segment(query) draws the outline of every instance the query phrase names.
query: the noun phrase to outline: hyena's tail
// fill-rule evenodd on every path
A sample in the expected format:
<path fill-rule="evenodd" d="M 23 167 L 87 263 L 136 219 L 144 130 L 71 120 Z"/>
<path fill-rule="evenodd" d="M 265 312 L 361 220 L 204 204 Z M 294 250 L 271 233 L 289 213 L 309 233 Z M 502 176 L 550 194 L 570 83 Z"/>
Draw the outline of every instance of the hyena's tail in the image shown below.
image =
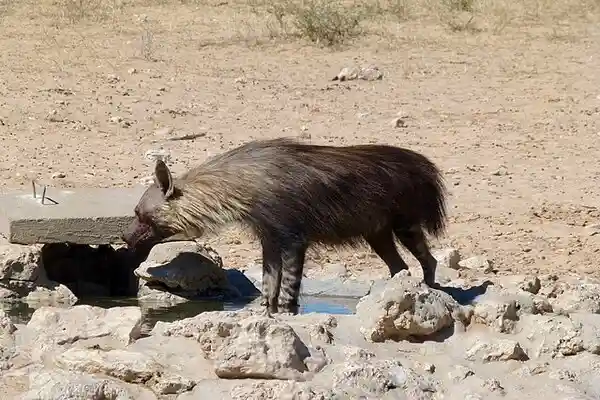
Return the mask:
<path fill-rule="evenodd" d="M 403 194 L 414 196 L 413 207 L 409 210 L 400 210 L 407 216 L 403 220 L 409 220 L 420 225 L 432 236 L 438 237 L 444 233 L 446 226 L 447 209 L 446 200 L 446 186 L 441 172 L 435 164 L 424 156 L 418 153 L 405 149 L 403 157 L 405 161 L 404 168 L 411 169 L 411 174 L 410 191 Z M 398 175 L 406 177 L 406 173 Z"/>
<path fill-rule="evenodd" d="M 422 199 L 422 223 L 427 232 L 433 236 L 437 237 L 443 234 L 446 228 L 447 209 L 446 202 L 446 189 L 442 174 L 436 166 L 432 163 L 428 161 L 429 165 L 426 176 L 427 178 Z"/>

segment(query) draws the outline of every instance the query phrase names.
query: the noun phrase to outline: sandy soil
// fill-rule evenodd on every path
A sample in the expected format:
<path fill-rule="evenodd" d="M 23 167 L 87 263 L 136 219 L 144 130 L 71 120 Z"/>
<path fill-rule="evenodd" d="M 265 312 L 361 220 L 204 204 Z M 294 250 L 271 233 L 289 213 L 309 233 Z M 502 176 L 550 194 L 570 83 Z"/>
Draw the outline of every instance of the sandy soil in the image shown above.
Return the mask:
<path fill-rule="evenodd" d="M 490 258 L 501 273 L 521 271 L 576 271 L 599 276 L 600 226 L 598 220 L 598 143 L 600 132 L 600 29 L 594 18 L 515 23 L 496 35 L 489 30 L 452 32 L 436 21 L 379 22 L 376 33 L 362 36 L 341 49 L 326 49 L 298 39 L 269 41 L 261 19 L 236 2 L 220 2 L 130 7 L 99 22 L 89 18 L 73 23 L 60 16 L 60 4 L 46 9 L 41 2 L 4 12 L 0 29 L 0 140 L 6 156 L 0 160 L 2 188 L 29 187 L 29 179 L 57 186 L 132 186 L 151 173 L 152 163 L 143 157 L 148 150 L 165 149 L 171 153 L 171 167 L 178 173 L 212 155 L 254 138 L 297 136 L 316 143 L 385 143 L 406 146 L 424 153 L 443 168 L 450 190 L 450 225 L 445 239 L 433 242 L 434 247 L 455 246 L 465 256 L 483 254 Z M 212 241 L 228 266 L 241 266 L 260 257 L 257 245 L 233 229 Z M 310 262 L 314 269 L 328 262 L 344 262 L 354 271 L 375 269 L 385 274 L 384 264 L 367 250 L 357 251 L 317 251 Z M 342 67 L 376 64 L 385 74 L 381 81 L 331 82 Z M 407 126 L 395 128 L 391 120 L 401 115 Z M 185 135 L 197 136 L 189 140 L 168 140 Z"/>

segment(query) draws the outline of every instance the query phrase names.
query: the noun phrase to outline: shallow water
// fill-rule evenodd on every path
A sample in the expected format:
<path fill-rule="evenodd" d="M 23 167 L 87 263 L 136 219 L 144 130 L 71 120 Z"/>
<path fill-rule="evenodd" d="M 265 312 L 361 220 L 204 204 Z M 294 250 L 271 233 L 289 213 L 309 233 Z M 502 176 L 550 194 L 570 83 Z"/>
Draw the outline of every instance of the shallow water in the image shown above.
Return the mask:
<path fill-rule="evenodd" d="M 158 321 L 169 322 L 195 316 L 203 312 L 212 311 L 231 311 L 243 308 L 249 302 L 227 302 L 204 300 L 195 300 L 169 307 L 163 307 L 158 303 L 154 305 L 146 301 L 142 305 L 134 298 L 97 297 L 98 298 L 81 298 L 77 304 L 86 304 L 105 308 L 129 306 L 142 306 L 144 323 L 145 327 L 151 327 Z M 300 313 L 354 314 L 358 299 L 331 297 L 310 297 L 306 296 L 301 298 L 301 306 Z M 2 302 L 0 307 L 14 323 L 26 324 L 35 310 L 25 303 L 19 302 Z"/>

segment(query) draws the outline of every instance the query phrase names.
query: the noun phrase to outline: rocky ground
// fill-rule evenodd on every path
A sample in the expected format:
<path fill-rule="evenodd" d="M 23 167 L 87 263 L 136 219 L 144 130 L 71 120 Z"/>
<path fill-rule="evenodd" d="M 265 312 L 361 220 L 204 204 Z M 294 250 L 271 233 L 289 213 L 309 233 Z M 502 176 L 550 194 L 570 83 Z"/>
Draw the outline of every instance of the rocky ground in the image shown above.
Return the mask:
<path fill-rule="evenodd" d="M 460 248 L 464 254 L 484 254 L 504 273 L 561 273 L 569 270 L 598 277 L 598 178 L 600 174 L 597 145 L 599 126 L 600 47 L 597 3 L 591 0 L 532 1 L 464 0 L 475 7 L 474 18 L 466 29 L 458 29 L 437 9 L 429 9 L 438 2 L 394 1 L 409 8 L 404 19 L 390 12 L 363 23 L 365 31 L 339 48 L 323 47 L 292 35 L 284 36 L 275 27 L 275 10 L 259 6 L 257 0 L 186 0 L 174 6 L 155 0 L 106 1 L 18 1 L 6 10 L 1 4 L 0 69 L 0 143 L 8 156 L 0 159 L 0 189 L 31 189 L 30 179 L 57 187 L 132 186 L 152 173 L 152 155 L 164 154 L 175 173 L 253 138 L 294 136 L 313 143 L 384 143 L 407 146 L 428 155 L 443 171 L 449 187 L 450 231 L 434 246 Z M 327 250 L 311 252 L 308 273 L 320 273 L 326 263 L 343 263 L 353 271 L 386 271 L 382 262 L 368 251 Z M 257 244 L 235 229 L 227 230 L 210 241 L 229 267 L 241 267 L 261 257 Z M 377 65 L 382 79 L 331 81 L 344 67 Z M 439 0 L 440 6 L 453 1 Z"/>
<path fill-rule="evenodd" d="M 0 190 L 30 189 L 30 180 L 59 187 L 128 186 L 146 182 L 155 158 L 163 158 L 176 173 L 249 139 L 293 135 L 311 143 L 386 143 L 410 147 L 430 157 L 443 170 L 449 189 L 449 231 L 433 243 L 439 263 L 438 280 L 447 288 L 436 291 L 418 284 L 421 274 L 414 258 L 406 257 L 412 272 L 388 280 L 386 267 L 370 250 L 318 249 L 308 256 L 303 295 L 346 295 L 360 300 L 354 315 L 307 314 L 264 319 L 252 304 L 238 311 L 207 312 L 172 322 L 148 322 L 154 306 L 173 307 L 195 296 L 240 299 L 257 295 L 260 255 L 258 245 L 234 227 L 202 243 L 182 243 L 156 247 L 147 259 L 134 261 L 116 247 L 53 247 L 0 245 L 0 295 L 5 312 L 0 319 L 0 391 L 4 398 L 39 399 L 360 399 L 468 399 L 509 398 L 600 399 L 600 312 L 598 151 L 596 145 L 600 131 L 600 39 L 598 2 L 591 0 L 446 1 L 396 0 L 373 2 L 358 34 L 336 48 L 313 42 L 294 22 L 317 21 L 332 10 L 294 15 L 285 1 L 213 0 L 48 1 L 0 1 L 0 141 L 7 155 L 0 160 Z M 78 304 L 85 295 L 104 296 L 134 294 L 139 306 L 104 308 Z M 12 313 L 14 304 L 25 304 L 36 311 L 23 320 Z M 332 19 L 324 25 L 343 24 L 353 19 Z M 348 7 L 344 12 L 356 14 L 362 7 Z"/>
<path fill-rule="evenodd" d="M 16 323 L 2 311 L 0 318 L 0 390 L 5 398 L 46 400 L 63 399 L 322 399 L 516 399 L 521 397 L 563 399 L 596 399 L 600 397 L 600 281 L 568 275 L 530 275 L 498 276 L 484 256 L 462 259 L 456 248 L 437 251 L 439 289 L 432 289 L 421 283 L 414 270 L 403 272 L 390 279 L 376 279 L 343 271 L 320 280 L 306 278 L 302 293 L 324 287 L 330 295 L 354 295 L 359 298 L 354 315 L 311 314 L 266 316 L 256 300 L 236 311 L 210 311 L 174 321 L 148 323 L 148 314 L 156 304 L 165 307 L 187 301 L 192 296 L 214 296 L 256 298 L 258 291 L 251 282 L 259 283 L 251 268 L 246 271 L 245 281 L 223 269 L 216 252 L 194 242 L 175 242 L 156 246 L 133 274 L 138 277 L 138 306 L 104 308 L 90 305 L 72 305 L 78 300 L 66 286 L 44 279 L 43 262 L 38 262 L 39 247 L 4 245 L 3 271 L 23 271 L 19 277 L 32 291 L 24 297 L 12 296 L 12 302 L 24 301 L 36 309 L 27 323 Z"/>

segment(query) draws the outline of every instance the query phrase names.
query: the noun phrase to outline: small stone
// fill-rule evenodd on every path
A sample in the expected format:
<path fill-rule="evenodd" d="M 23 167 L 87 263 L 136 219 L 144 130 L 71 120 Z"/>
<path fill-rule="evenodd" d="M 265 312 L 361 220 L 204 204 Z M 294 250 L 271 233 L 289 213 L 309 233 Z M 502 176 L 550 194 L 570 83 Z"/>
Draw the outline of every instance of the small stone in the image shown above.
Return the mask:
<path fill-rule="evenodd" d="M 574 321 L 570 318 L 577 319 L 577 314 L 573 314 L 571 318 L 561 315 L 537 315 L 525 314 L 520 316 L 520 331 L 519 336 L 527 340 L 528 351 L 534 359 L 546 354 L 554 358 L 555 357 L 574 355 L 586 351 L 593 352 L 598 349 L 599 336 L 592 317 L 598 315 L 590 314 L 585 315 L 586 325 L 582 324 L 578 321 Z"/>
<path fill-rule="evenodd" d="M 331 366 L 332 375 L 328 376 L 319 373 L 312 381 L 319 384 L 328 389 L 328 395 L 311 397 L 313 399 L 391 399 L 397 398 L 414 399 L 432 399 L 438 390 L 436 382 L 427 376 L 401 364 L 398 360 L 382 359 L 372 359 L 360 361 L 348 361 Z M 400 393 L 390 393 L 395 388 L 401 389 Z"/>
<path fill-rule="evenodd" d="M 548 375 L 549 378 L 559 380 L 564 380 L 574 382 L 577 380 L 577 376 L 574 372 L 564 369 L 559 369 L 557 370 L 551 371 Z"/>
<path fill-rule="evenodd" d="M 110 122 L 115 123 L 119 123 L 123 121 L 123 118 L 119 116 L 113 116 L 110 118 Z"/>
<path fill-rule="evenodd" d="M 78 301 L 77 297 L 73 294 L 69 288 L 62 284 L 55 285 L 47 285 L 50 287 L 38 286 L 25 297 L 23 301 L 28 304 L 37 306 L 36 308 L 42 305 L 54 306 L 62 304 L 72 306 Z"/>
<path fill-rule="evenodd" d="M 68 371 L 57 369 L 42 369 L 29 374 L 29 391 L 19 398 L 25 400 L 88 399 L 106 399 L 123 400 L 128 399 L 151 400 L 157 399 L 156 395 L 149 389 L 139 385 L 135 385 L 94 375 L 72 371 Z"/>
<path fill-rule="evenodd" d="M 569 283 L 565 282 L 559 282 L 547 286 L 540 290 L 540 295 L 546 296 L 551 299 L 553 309 L 558 312 L 568 313 L 575 312 L 586 312 L 596 314 L 600 314 L 600 285 L 593 283 L 582 282 Z"/>
<path fill-rule="evenodd" d="M 538 277 L 536 276 L 532 276 L 534 277 L 527 277 L 524 282 L 522 282 L 519 286 L 522 290 L 533 294 L 537 294 L 540 291 L 541 287 L 541 283 Z"/>
<path fill-rule="evenodd" d="M 458 383 L 464 380 L 470 376 L 474 376 L 474 371 L 467 367 L 461 365 L 457 365 L 454 370 L 448 372 L 448 376 L 450 380 L 454 383 Z"/>
<path fill-rule="evenodd" d="M 51 122 L 64 122 L 64 118 L 63 118 L 59 115 L 57 110 L 53 109 L 48 113 L 47 120 Z"/>
<path fill-rule="evenodd" d="M 486 379 L 483 384 L 483 387 L 488 389 L 489 391 L 494 392 L 504 393 L 504 387 L 502 387 L 500 381 L 494 378 L 490 379 Z"/>
<path fill-rule="evenodd" d="M 271 318 L 256 316 L 242 321 L 225 340 L 216 352 L 215 373 L 219 378 L 226 379 L 256 378 L 261 379 L 300 379 L 302 373 L 309 370 L 303 360 L 311 356 L 310 351 L 289 325 Z"/>
<path fill-rule="evenodd" d="M 383 77 L 383 73 L 381 72 L 377 66 L 371 65 L 361 69 L 358 75 L 358 79 L 366 80 L 370 81 L 381 80 Z"/>
<path fill-rule="evenodd" d="M 116 83 L 120 81 L 120 79 L 117 75 L 113 74 L 109 74 L 107 77 L 107 81 L 110 83 Z"/>
<path fill-rule="evenodd" d="M 75 370 L 85 373 L 102 373 L 130 383 L 143 383 L 149 380 L 161 370 L 162 366 L 155 361 L 152 357 L 144 354 L 121 349 L 116 349 L 107 351 L 91 348 L 92 349 L 80 348 L 71 348 L 56 357 L 54 361 L 60 367 L 67 370 Z"/>
<path fill-rule="evenodd" d="M 14 333 L 17 329 L 15 325 L 12 322 L 10 318 L 6 315 L 4 311 L 0 310 L 0 335 L 4 333 L 5 334 L 10 334 Z"/>
<path fill-rule="evenodd" d="M 309 329 L 310 336 L 316 340 L 319 340 L 329 344 L 333 343 L 334 339 L 334 335 L 332 331 L 337 325 L 337 320 L 333 316 L 329 316 L 326 320 L 312 325 Z"/>
<path fill-rule="evenodd" d="M 305 131 L 301 131 L 298 136 L 299 139 L 310 140 L 312 136 L 309 132 Z"/>
<path fill-rule="evenodd" d="M 129 69 L 128 70 L 128 74 L 132 75 L 138 73 L 138 70 L 135 68 L 131 68 Z"/>
<path fill-rule="evenodd" d="M 166 291 L 182 292 L 186 294 L 208 296 L 230 294 L 230 286 L 225 272 L 222 268 L 222 261 L 219 255 L 211 252 L 211 247 L 203 246 L 193 241 L 172 241 L 158 244 L 152 248 L 145 261 L 140 264 L 138 268 L 134 270 L 134 274 L 142 280 L 151 283 L 159 283 Z"/>
<path fill-rule="evenodd" d="M 155 162 L 158 160 L 160 160 L 166 163 L 170 162 L 171 158 L 170 152 L 168 150 L 162 149 L 152 149 L 145 152 L 144 156 L 145 158 L 150 161 Z"/>
<path fill-rule="evenodd" d="M 439 250 L 433 252 L 433 257 L 437 260 L 439 268 L 446 268 L 455 269 L 457 270 L 461 268 L 459 264 L 460 260 L 460 254 L 458 250 L 454 248 L 447 248 Z"/>
<path fill-rule="evenodd" d="M 549 366 L 548 362 L 539 362 L 529 365 L 525 365 L 521 368 L 515 371 L 515 373 L 518 377 L 523 378 L 529 376 L 533 376 L 543 374 L 547 372 Z"/>
<path fill-rule="evenodd" d="M 337 80 L 341 81 L 354 80 L 358 79 L 371 81 L 378 80 L 382 79 L 383 73 L 379 70 L 377 66 L 372 65 L 365 67 L 345 67 L 331 80 L 335 81 Z"/>
<path fill-rule="evenodd" d="M 217 351 L 221 346 L 224 340 L 231 335 L 233 330 L 238 328 L 241 321 L 255 314 L 251 309 L 243 309 L 238 311 L 210 311 L 204 312 L 193 317 L 171 322 L 158 321 L 152 330 L 150 335 L 157 335 L 169 337 L 177 337 L 192 338 L 198 342 L 204 354 L 207 359 L 214 360 L 217 355 Z"/>
<path fill-rule="evenodd" d="M 154 182 L 154 176 L 147 176 L 140 178 L 138 181 L 140 185 L 145 186 L 149 186 L 153 184 Z"/>
<path fill-rule="evenodd" d="M 66 177 L 66 174 L 61 172 L 56 172 L 51 175 L 52 179 L 61 179 Z"/>
<path fill-rule="evenodd" d="M 10 280 L 35 282 L 39 280 L 44 280 L 46 276 L 42 260 L 41 247 L 15 244 L 5 244 L 0 246 L 0 280 L 6 281 Z"/>
<path fill-rule="evenodd" d="M 345 356 L 346 361 L 364 361 L 369 360 L 377 356 L 371 351 L 359 347 L 347 345 L 343 347 L 343 352 Z"/>
<path fill-rule="evenodd" d="M 503 297 L 490 291 L 477 298 L 475 301 L 471 323 L 479 323 L 490 327 L 494 330 L 501 333 L 509 333 L 513 331 L 518 320 L 518 311 L 517 302 L 513 299 Z"/>
<path fill-rule="evenodd" d="M 167 291 L 163 288 L 159 286 L 154 286 L 140 279 L 140 284 L 137 295 L 139 304 L 143 304 L 149 309 L 171 307 L 189 301 L 189 299 Z"/>
<path fill-rule="evenodd" d="M 332 80 L 334 81 L 339 80 L 340 82 L 349 80 L 353 80 L 357 79 L 359 72 L 359 68 L 355 67 L 344 67 Z"/>
<path fill-rule="evenodd" d="M 43 306 L 35 310 L 26 326 L 23 338 L 23 349 L 33 361 L 38 361 L 56 351 L 62 353 L 61 349 L 76 342 L 83 344 L 87 341 L 93 341 L 101 339 L 109 340 L 114 345 L 126 346 L 141 336 L 141 321 L 142 316 L 140 308 L 131 306 L 123 307 L 104 308 L 86 305 L 77 305 L 69 308 Z"/>
<path fill-rule="evenodd" d="M 502 167 L 499 168 L 491 172 L 491 175 L 494 176 L 504 176 L 509 175 L 509 174 L 506 168 L 502 166 Z"/>
<path fill-rule="evenodd" d="M 154 132 L 154 135 L 159 136 L 168 136 L 172 134 L 174 130 L 174 128 L 170 127 L 166 127 L 158 129 Z"/>
<path fill-rule="evenodd" d="M 463 324 L 467 318 L 464 309 L 449 295 L 443 291 L 431 289 L 422 283 L 420 279 L 412 277 L 404 277 L 399 273 L 387 281 L 383 287 L 371 289 L 369 294 L 361 298 L 356 307 L 356 314 L 361 324 L 360 331 L 369 342 L 383 342 L 389 339 L 396 341 L 404 340 L 410 338 L 425 338 L 450 327 Z"/>
<path fill-rule="evenodd" d="M 402 118 L 398 117 L 393 119 L 392 124 L 394 128 L 403 128 L 407 126 L 405 120 Z"/>
<path fill-rule="evenodd" d="M 436 368 L 434 364 L 430 363 L 426 363 L 416 362 L 415 365 L 417 367 L 421 370 L 428 373 L 434 373 L 436 370 Z"/>
<path fill-rule="evenodd" d="M 467 352 L 465 358 L 471 361 L 480 361 L 485 362 L 514 360 L 525 361 L 529 359 L 529 358 L 519 343 L 513 340 L 502 339 L 491 342 L 477 341 Z"/>
<path fill-rule="evenodd" d="M 463 260 L 459 261 L 458 264 L 461 268 L 470 269 L 479 269 L 483 271 L 483 273 L 489 273 L 493 271 L 493 267 L 490 262 L 486 257 L 482 256 L 476 256 Z"/>

